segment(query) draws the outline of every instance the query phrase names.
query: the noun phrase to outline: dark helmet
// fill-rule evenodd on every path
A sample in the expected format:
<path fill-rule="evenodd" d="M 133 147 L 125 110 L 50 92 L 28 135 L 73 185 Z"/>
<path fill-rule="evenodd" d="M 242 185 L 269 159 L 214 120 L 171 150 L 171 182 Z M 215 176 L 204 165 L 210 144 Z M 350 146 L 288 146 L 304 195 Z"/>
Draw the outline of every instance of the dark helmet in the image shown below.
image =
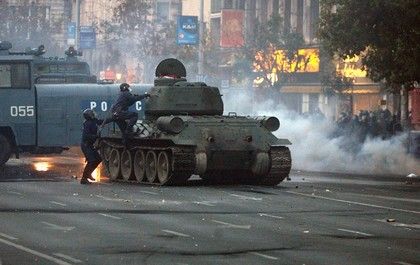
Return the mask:
<path fill-rule="evenodd" d="M 89 109 L 85 109 L 83 112 L 83 116 L 86 120 L 90 120 L 95 118 L 96 117 L 96 113 L 91 109 L 87 108 Z"/>
<path fill-rule="evenodd" d="M 122 83 L 120 86 L 120 91 L 125 91 L 129 90 L 130 86 L 130 85 L 126 83 Z"/>

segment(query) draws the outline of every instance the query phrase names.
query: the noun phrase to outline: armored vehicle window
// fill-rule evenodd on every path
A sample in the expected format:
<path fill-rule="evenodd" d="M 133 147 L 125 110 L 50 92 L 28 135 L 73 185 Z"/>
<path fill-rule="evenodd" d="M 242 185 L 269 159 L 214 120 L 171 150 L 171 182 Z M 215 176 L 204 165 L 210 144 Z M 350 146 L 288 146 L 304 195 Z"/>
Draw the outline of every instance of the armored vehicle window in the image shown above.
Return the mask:
<path fill-rule="evenodd" d="M 0 88 L 30 88 L 30 84 L 29 65 L 27 64 L 10 64 L 0 63 Z"/>
<path fill-rule="evenodd" d="M 70 73 L 85 74 L 89 74 L 89 70 L 87 68 L 87 64 L 70 64 L 68 65 L 67 66 L 67 71 Z"/>
<path fill-rule="evenodd" d="M 59 64 L 58 67 L 58 72 L 61 73 L 66 73 L 66 65 Z"/>
<path fill-rule="evenodd" d="M 49 65 L 46 65 L 42 64 L 40 65 L 36 65 L 35 70 L 36 73 L 39 74 L 46 74 L 50 72 L 49 67 Z"/>

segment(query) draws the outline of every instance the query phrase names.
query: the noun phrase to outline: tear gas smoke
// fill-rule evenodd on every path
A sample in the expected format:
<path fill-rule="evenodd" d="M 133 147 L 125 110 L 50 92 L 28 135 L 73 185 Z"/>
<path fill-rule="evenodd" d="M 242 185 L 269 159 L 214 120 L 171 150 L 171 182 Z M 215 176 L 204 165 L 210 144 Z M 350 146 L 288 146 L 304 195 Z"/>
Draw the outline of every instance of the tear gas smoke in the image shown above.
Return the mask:
<path fill-rule="evenodd" d="M 251 92 L 240 91 L 236 90 L 234 94 L 228 91 L 224 98 L 225 112 L 234 111 L 241 115 L 257 115 L 274 116 L 279 118 L 281 126 L 275 133 L 276 137 L 289 139 L 292 143 L 290 147 L 292 156 L 292 168 L 296 170 L 366 174 L 386 174 L 405 175 L 413 172 L 418 175 L 420 171 L 420 162 L 406 153 L 405 142 L 408 136 L 403 134 L 384 140 L 380 138 L 368 138 L 362 143 L 353 142 L 348 136 L 331 137 L 337 128 L 335 122 L 327 119 L 321 119 L 311 116 L 303 116 L 292 111 L 287 110 L 279 104 L 275 104 L 272 100 L 253 104 L 254 98 Z"/>

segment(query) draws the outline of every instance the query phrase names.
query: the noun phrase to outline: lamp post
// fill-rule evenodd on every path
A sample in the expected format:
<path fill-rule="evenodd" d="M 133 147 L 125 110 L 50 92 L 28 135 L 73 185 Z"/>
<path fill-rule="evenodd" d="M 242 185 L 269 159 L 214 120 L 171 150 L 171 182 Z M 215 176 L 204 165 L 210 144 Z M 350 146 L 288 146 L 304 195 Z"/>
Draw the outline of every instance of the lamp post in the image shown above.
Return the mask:
<path fill-rule="evenodd" d="M 80 1 L 82 0 L 76 0 L 76 31 L 75 42 L 76 50 L 79 50 L 79 46 L 80 32 Z"/>
<path fill-rule="evenodd" d="M 204 21 L 204 0 L 200 0 L 200 8 L 199 27 L 199 42 L 198 61 L 198 75 L 200 79 L 202 79 L 203 71 L 203 57 L 204 57 L 203 53 L 203 49 Z M 203 80 L 198 80 L 201 81 Z"/>

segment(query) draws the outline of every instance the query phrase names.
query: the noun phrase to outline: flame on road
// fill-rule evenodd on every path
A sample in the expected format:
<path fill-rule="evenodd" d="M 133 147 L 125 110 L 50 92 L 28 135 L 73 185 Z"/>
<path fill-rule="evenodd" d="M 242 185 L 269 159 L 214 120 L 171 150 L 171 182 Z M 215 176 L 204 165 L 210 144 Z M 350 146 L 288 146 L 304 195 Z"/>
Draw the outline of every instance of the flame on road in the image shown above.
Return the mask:
<path fill-rule="evenodd" d="M 93 182 L 100 182 L 101 178 L 101 174 L 100 171 L 101 171 L 100 169 L 101 165 L 99 165 L 94 171 L 91 175 L 94 179 L 95 177 L 95 181 Z"/>
<path fill-rule="evenodd" d="M 36 171 L 45 172 L 49 170 L 50 170 L 50 169 L 52 165 L 48 162 L 37 162 L 33 163 L 33 166 Z"/>

